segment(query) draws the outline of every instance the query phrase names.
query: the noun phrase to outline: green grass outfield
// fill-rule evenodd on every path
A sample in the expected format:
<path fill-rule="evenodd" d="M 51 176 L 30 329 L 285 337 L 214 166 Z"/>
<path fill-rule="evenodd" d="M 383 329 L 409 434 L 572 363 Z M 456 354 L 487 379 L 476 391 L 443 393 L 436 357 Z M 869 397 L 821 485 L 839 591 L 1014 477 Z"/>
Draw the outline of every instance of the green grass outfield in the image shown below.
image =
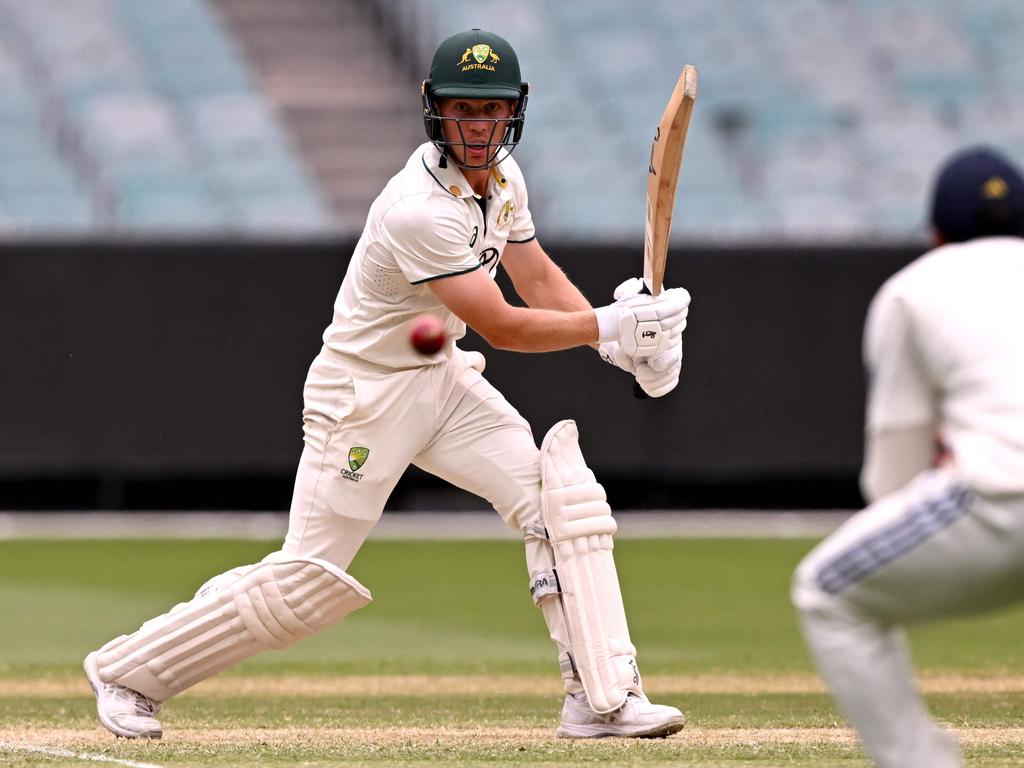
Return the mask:
<path fill-rule="evenodd" d="M 522 547 L 515 541 L 369 541 L 349 570 L 374 593 L 375 602 L 335 627 L 284 652 L 266 653 L 170 701 L 162 716 L 166 736 L 159 744 L 116 740 L 100 727 L 79 665 L 84 653 L 188 597 L 206 578 L 235 565 L 255 561 L 276 547 L 276 541 L 0 541 L 0 765 L 78 766 L 96 764 L 167 766 L 294 765 L 529 765 L 867 766 L 811 669 L 787 598 L 791 569 L 814 542 L 804 539 L 625 539 L 617 544 L 616 557 L 634 639 L 651 698 L 679 706 L 689 715 L 685 731 L 667 740 L 577 742 L 552 739 L 561 703 L 555 653 L 529 596 Z M 971 620 L 941 623 L 911 634 L 916 661 L 932 712 L 961 732 L 970 766 L 1024 765 L 1024 609 Z"/>

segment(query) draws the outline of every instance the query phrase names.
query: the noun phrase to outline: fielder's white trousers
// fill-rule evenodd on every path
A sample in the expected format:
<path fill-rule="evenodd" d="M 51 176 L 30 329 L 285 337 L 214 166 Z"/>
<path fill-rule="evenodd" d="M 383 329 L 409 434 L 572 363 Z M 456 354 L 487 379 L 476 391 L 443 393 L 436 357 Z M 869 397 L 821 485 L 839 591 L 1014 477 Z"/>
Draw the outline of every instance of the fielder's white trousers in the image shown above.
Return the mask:
<path fill-rule="evenodd" d="M 925 472 L 904 488 L 866 508 L 829 537 L 804 559 L 795 573 L 792 598 L 799 611 L 803 633 L 817 665 L 844 716 L 857 731 L 867 754 L 879 768 L 952 768 L 962 765 L 954 737 L 931 720 L 916 688 L 902 626 L 938 618 L 979 612 L 1011 603 L 1024 597 L 1024 497 L 982 498 L 969 491 L 952 468 Z"/>

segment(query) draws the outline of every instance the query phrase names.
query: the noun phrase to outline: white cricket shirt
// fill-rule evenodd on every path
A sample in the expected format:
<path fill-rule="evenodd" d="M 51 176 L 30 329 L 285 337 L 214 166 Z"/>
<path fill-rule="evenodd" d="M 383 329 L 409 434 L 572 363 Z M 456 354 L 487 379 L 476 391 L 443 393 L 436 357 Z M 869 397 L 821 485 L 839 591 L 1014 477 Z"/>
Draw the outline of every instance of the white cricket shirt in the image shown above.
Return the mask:
<path fill-rule="evenodd" d="M 935 248 L 900 271 L 884 284 L 870 306 L 865 331 L 865 357 L 869 374 L 868 433 L 935 425 L 948 445 L 966 482 L 981 494 L 1024 493 L 1024 239 L 994 236 Z"/>
<path fill-rule="evenodd" d="M 334 319 L 324 334 L 325 354 L 339 357 L 343 363 L 402 370 L 442 362 L 450 358 L 455 341 L 465 335 L 466 325 L 437 299 L 427 283 L 482 268 L 494 275 L 507 242 L 527 242 L 536 234 L 527 203 L 527 192 L 522 174 L 515 160 L 508 155 L 491 171 L 486 198 L 476 196 L 458 167 L 446 161 L 432 143 L 424 143 L 414 152 L 403 169 L 390 180 L 372 205 L 334 306 Z M 440 352 L 427 358 L 414 350 L 409 342 L 410 326 L 416 317 L 429 313 L 442 319 L 449 338 Z"/>

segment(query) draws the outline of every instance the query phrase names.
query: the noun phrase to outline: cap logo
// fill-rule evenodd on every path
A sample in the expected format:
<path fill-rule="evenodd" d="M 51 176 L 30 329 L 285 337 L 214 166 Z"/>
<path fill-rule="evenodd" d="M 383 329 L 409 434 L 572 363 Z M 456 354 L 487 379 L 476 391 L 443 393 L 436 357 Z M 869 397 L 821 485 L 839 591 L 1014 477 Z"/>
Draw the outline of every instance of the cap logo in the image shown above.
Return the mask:
<path fill-rule="evenodd" d="M 982 192 L 985 198 L 991 200 L 1005 198 L 1009 191 L 1008 185 L 1004 179 L 998 176 L 993 176 L 986 181 L 982 187 Z"/>
<path fill-rule="evenodd" d="M 500 57 L 486 44 L 477 44 L 465 50 L 458 64 L 462 72 L 473 70 L 481 69 L 493 72 L 496 68 L 492 65 L 500 62 Z M 471 59 L 475 59 L 475 64 Z"/>

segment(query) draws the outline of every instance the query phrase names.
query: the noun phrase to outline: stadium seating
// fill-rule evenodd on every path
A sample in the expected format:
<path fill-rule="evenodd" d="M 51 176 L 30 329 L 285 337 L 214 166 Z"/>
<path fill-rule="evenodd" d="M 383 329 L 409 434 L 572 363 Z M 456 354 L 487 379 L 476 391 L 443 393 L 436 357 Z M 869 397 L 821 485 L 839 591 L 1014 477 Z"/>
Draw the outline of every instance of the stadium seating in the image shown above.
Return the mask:
<path fill-rule="evenodd" d="M 418 50 L 428 50 L 444 35 L 475 26 L 500 31 L 516 45 L 532 88 L 524 143 L 517 156 L 529 176 L 535 218 L 549 237 L 636 241 L 642 220 L 645 158 L 658 116 L 684 62 L 699 66 L 700 91 L 680 183 L 676 237 L 707 240 L 893 241 L 921 238 L 928 187 L 935 164 L 943 156 L 966 144 L 991 143 L 1024 162 L 1024 109 L 1016 95 L 1024 86 L 1024 5 L 1014 0 L 788 0 L 784 4 L 739 0 L 647 0 L 589 0 L 585 4 L 519 0 L 513 9 L 462 0 L 428 0 L 436 23 L 419 26 Z M 380 0 L 398 18 L 414 4 L 423 19 L 422 0 Z"/>
<path fill-rule="evenodd" d="M 1011 0 L 793 0 L 781 4 L 742 0 L 588 0 L 584 3 L 519 0 L 513 5 L 461 0 L 373 0 L 384 22 L 380 41 L 363 43 L 354 60 L 365 70 L 373 50 L 413 57 L 408 72 L 426 72 L 432 50 L 443 35 L 477 25 L 498 31 L 515 43 L 532 88 L 524 143 L 516 155 L 527 172 L 535 218 L 547 238 L 636 242 L 642 225 L 646 159 L 654 126 L 682 63 L 695 63 L 700 71 L 700 92 L 684 163 L 675 236 L 692 240 L 895 241 L 920 238 L 930 178 L 938 159 L 964 145 L 989 142 L 1024 162 L 1024 107 L 1018 95 L 1024 85 L 1024 4 Z M 325 145 L 302 159 L 212 0 L 0 0 L 0 153 L 7 171 L 0 176 L 0 233 L 214 232 L 300 235 L 358 231 L 368 197 L 386 180 L 376 163 L 363 169 L 358 158 L 372 154 L 347 145 L 377 138 L 360 127 L 357 103 L 381 99 L 381 87 L 351 84 L 344 96 L 355 112 L 334 111 L 308 127 L 349 119 L 343 149 Z M 320 181 L 330 177 L 333 212 L 306 162 L 317 162 Z"/>
<path fill-rule="evenodd" d="M 211 6 L 203 0 L 31 0 L 1 0 L 0 5 L 0 130 L 5 171 L 0 176 L 0 232 L 48 235 L 142 233 L 201 234 L 205 232 L 230 232 L 264 235 L 328 232 L 332 220 L 316 185 L 253 79 L 243 58 Z"/>

